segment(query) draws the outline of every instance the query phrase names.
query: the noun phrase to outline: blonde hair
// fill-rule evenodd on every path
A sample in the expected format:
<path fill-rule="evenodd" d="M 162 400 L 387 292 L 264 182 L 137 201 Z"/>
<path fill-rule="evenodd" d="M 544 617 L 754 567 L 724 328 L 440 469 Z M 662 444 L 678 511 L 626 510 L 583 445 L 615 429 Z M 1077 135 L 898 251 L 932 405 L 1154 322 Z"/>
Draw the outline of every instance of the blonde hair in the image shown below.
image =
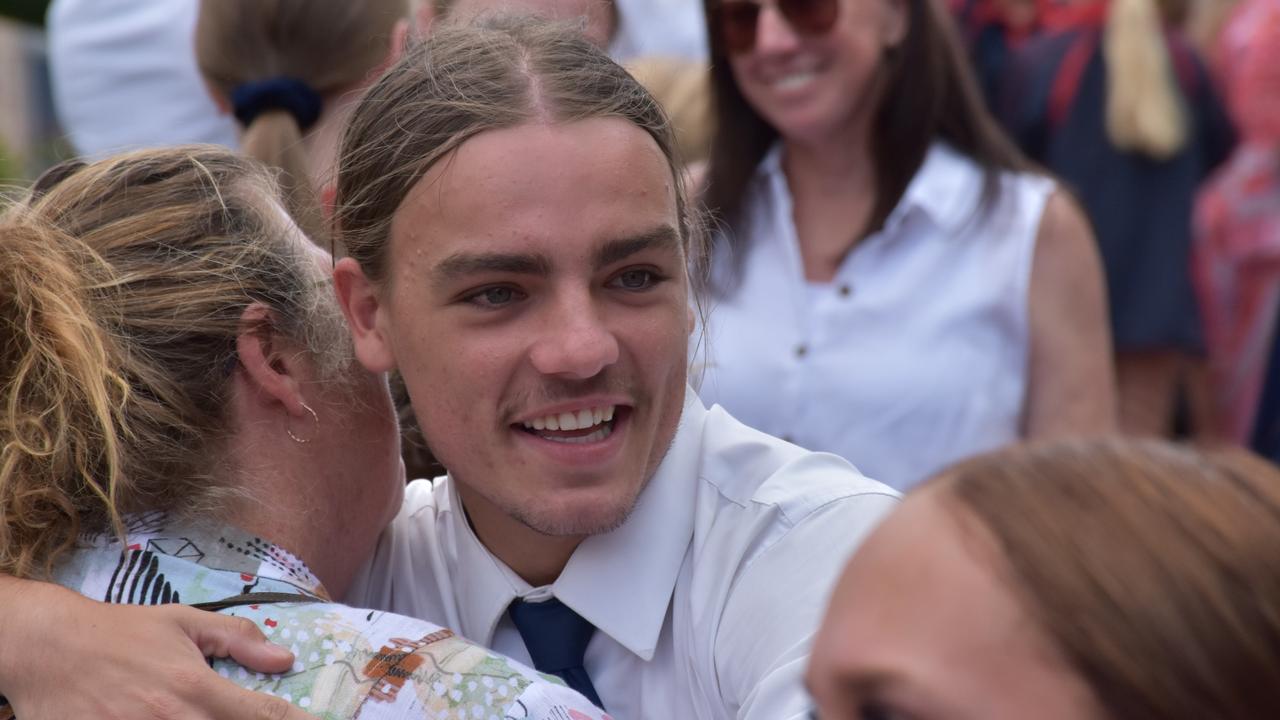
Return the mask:
<path fill-rule="evenodd" d="M 46 573 L 82 532 L 123 531 L 122 516 L 147 509 L 198 514 L 220 510 L 230 490 L 218 471 L 217 452 L 230 431 L 225 413 L 244 308 L 255 301 L 271 309 L 272 331 L 295 339 L 310 350 L 322 372 L 333 375 L 350 366 L 350 344 L 323 276 L 278 204 L 278 190 L 259 164 L 215 147 L 190 147 L 135 153 L 86 165 L 64 166 L 38 181 L 30 197 L 10 210 L 0 225 L 0 370 L 3 385 L 0 446 L 0 572 L 21 576 Z"/>
<path fill-rule="evenodd" d="M 1106 126 L 1109 139 L 1119 149 L 1138 153 L 1157 159 L 1167 159 L 1178 153 L 1186 144 L 1188 133 L 1188 117 L 1164 33 L 1160 7 L 1155 0 L 1112 0 L 1103 34 L 1103 51 L 1107 69 Z"/>
<path fill-rule="evenodd" d="M 195 43 L 198 64 L 206 80 L 218 94 L 229 99 L 234 89 L 246 83 L 282 77 L 297 78 L 322 97 L 354 88 L 378 69 L 387 57 L 395 24 L 409 15 L 409 0 L 202 0 L 200 4 Z M 303 132 L 294 116 L 285 110 L 268 110 L 255 117 L 244 130 L 242 148 L 247 154 L 280 170 L 287 208 L 304 230 L 319 243 L 327 232 L 317 193 L 311 182 L 308 157 L 302 142 Z"/>

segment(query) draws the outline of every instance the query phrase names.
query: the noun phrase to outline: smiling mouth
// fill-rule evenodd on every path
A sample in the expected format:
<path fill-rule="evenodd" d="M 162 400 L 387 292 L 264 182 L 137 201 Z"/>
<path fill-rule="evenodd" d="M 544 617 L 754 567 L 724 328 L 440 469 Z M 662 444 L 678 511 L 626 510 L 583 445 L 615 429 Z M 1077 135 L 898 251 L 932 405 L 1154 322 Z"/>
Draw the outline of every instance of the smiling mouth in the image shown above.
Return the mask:
<path fill-rule="evenodd" d="M 516 429 L 544 440 L 565 444 L 587 444 L 601 442 L 610 437 L 617 423 L 623 419 L 629 411 L 628 407 L 610 405 L 571 412 L 553 414 L 511 425 Z"/>

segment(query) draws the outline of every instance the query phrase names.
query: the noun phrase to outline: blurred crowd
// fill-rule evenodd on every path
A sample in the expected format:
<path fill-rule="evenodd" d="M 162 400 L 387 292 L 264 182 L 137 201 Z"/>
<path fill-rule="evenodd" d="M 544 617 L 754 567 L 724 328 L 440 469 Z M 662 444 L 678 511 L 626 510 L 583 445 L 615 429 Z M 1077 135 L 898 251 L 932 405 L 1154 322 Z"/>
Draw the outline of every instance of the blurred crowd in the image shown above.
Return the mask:
<path fill-rule="evenodd" d="M 345 718 L 396 694 L 367 668 L 453 638 L 440 675 L 414 664 L 399 675 L 421 685 L 419 718 L 472 708 L 572 720 L 657 718 L 1261 718 L 1280 714 L 1280 575 L 1273 548 L 1280 524 L 1280 322 L 1280 0 L 87 0 L 51 0 L 45 20 L 52 105 L 74 155 L 16 193 L 0 223 L 7 413 L 0 422 L 0 559 L 0 599 L 33 598 L 142 636 L 170 618 L 116 615 L 51 593 L 39 579 L 120 603 L 140 592 L 240 608 L 261 628 L 286 617 L 367 670 L 333 681 L 297 666 L 278 718 L 298 708 Z M 20 718 L 58 717 L 121 682 L 83 682 L 59 698 L 0 649 L 0 688 Z M 356 651 L 331 628 L 361 625 L 337 599 L 410 616 L 360 630 Z M 493 668 L 513 694 L 472 696 L 479 667 Z M 111 634 L 58 647 L 75 654 L 125 637 Z M 239 479 L 258 476 L 270 501 L 250 501 Z M 314 608 L 256 616 L 301 594 Z M 174 538 L 219 553 L 163 551 Z M 157 666 L 103 654 L 136 675 Z M 225 524 L 214 532 L 189 524 L 194 512 Z M 47 628 L 34 612 L 7 628 Z M 232 658 L 270 675 L 271 660 Z M 240 669 L 242 687 L 271 688 Z"/>

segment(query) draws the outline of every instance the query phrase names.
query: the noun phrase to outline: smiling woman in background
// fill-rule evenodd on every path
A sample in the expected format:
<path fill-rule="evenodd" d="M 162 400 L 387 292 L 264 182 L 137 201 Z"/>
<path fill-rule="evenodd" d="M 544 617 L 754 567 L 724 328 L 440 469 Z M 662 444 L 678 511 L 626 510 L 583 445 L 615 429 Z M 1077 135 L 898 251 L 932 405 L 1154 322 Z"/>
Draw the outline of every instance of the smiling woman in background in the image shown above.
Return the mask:
<path fill-rule="evenodd" d="M 719 125 L 708 175 L 707 203 L 728 224 L 713 252 L 715 304 L 707 324 L 707 352 L 701 394 L 750 424 L 810 449 L 840 453 L 877 480 L 905 489 L 949 462 L 1024 437 L 1107 431 L 1113 426 L 1114 396 L 1101 271 L 1091 235 L 1078 208 L 1050 179 L 1032 171 L 987 112 L 949 18 L 934 0 L 707 0 Z"/>

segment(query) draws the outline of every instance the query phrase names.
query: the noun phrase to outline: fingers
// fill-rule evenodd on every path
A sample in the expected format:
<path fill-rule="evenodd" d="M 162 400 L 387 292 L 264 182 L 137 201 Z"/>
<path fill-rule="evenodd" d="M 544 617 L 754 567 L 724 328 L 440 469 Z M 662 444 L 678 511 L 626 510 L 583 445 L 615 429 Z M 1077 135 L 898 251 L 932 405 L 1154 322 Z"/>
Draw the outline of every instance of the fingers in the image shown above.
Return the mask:
<path fill-rule="evenodd" d="M 248 669 L 264 673 L 286 673 L 292 666 L 295 657 L 286 649 L 270 643 L 258 627 L 248 619 L 185 608 L 175 607 L 171 609 L 177 616 L 178 624 L 206 657 L 231 658 Z M 273 716 L 263 716 L 274 720 Z"/>
<path fill-rule="evenodd" d="M 314 717 L 281 698 L 256 693 L 239 687 L 228 681 L 221 681 L 207 699 L 209 701 L 200 703 L 212 712 L 211 720 L 318 720 Z"/>

